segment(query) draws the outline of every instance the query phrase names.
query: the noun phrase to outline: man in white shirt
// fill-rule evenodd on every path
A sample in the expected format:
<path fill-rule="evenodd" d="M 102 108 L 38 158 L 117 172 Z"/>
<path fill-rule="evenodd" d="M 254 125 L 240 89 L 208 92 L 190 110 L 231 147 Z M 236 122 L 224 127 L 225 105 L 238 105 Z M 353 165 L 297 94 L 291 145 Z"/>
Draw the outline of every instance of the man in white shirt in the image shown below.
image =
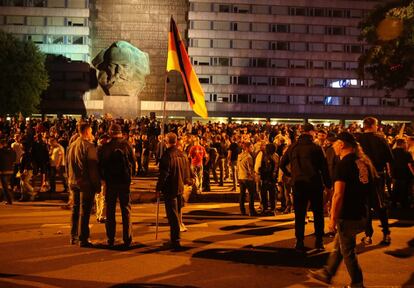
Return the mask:
<path fill-rule="evenodd" d="M 50 163 L 51 167 L 50 172 L 50 192 L 54 193 L 55 191 L 56 193 L 56 178 L 58 175 L 62 177 L 65 191 L 67 191 L 67 183 L 65 173 L 65 152 L 63 146 L 62 146 L 58 143 L 56 138 L 50 138 Z"/>

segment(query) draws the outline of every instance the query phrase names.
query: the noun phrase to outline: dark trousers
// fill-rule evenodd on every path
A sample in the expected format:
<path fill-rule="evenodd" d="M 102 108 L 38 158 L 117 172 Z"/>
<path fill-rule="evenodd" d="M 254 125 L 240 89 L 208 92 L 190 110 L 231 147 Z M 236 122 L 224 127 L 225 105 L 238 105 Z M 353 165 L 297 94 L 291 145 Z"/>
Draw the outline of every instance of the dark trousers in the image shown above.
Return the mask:
<path fill-rule="evenodd" d="M 224 169 L 224 164 L 225 158 L 219 158 L 215 163 L 212 170 L 213 174 L 213 175 L 215 182 L 218 182 L 220 186 L 223 186 L 224 176 L 223 177 Z M 217 174 L 216 169 L 219 168 L 219 175 L 220 179 L 219 180 Z"/>
<path fill-rule="evenodd" d="M 106 234 L 109 241 L 113 241 L 115 239 L 116 229 L 116 221 L 115 216 L 117 199 L 119 199 L 120 206 L 122 218 L 123 232 L 123 239 L 124 243 L 129 244 L 132 242 L 132 234 L 131 211 L 130 186 L 129 185 L 112 185 L 107 182 L 105 199 L 106 205 L 106 223 L 105 221 Z"/>
<path fill-rule="evenodd" d="M 366 236 L 372 237 L 374 231 L 373 230 L 372 222 L 373 216 L 373 211 L 375 211 L 380 221 L 382 227 L 382 231 L 384 235 L 390 234 L 388 219 L 388 210 L 383 200 L 385 193 L 385 176 L 381 175 L 379 180 L 374 184 L 377 185 L 375 193 L 371 194 L 368 200 L 367 218 L 365 232 Z"/>
<path fill-rule="evenodd" d="M 255 210 L 254 206 L 255 192 L 255 183 L 253 180 L 249 180 L 243 179 L 244 180 L 239 180 L 240 190 L 240 200 L 239 198 L 240 212 L 245 215 L 245 206 L 246 190 L 248 190 L 249 196 L 249 212 L 254 214 Z"/>
<path fill-rule="evenodd" d="M 211 191 L 210 190 L 210 172 L 211 166 L 209 165 L 205 165 L 203 168 L 203 184 L 202 191 L 207 192 Z"/>
<path fill-rule="evenodd" d="M 182 199 L 181 195 L 173 196 L 168 195 L 164 195 L 165 207 L 168 220 L 170 227 L 170 238 L 171 242 L 179 242 L 180 240 L 180 216 L 182 204 Z"/>
<path fill-rule="evenodd" d="M 329 256 L 325 270 L 331 277 L 335 275 L 340 264 L 344 260 L 347 270 L 351 278 L 351 285 L 355 285 L 355 286 L 363 284 L 363 276 L 362 271 L 358 263 L 356 252 L 356 235 L 362 231 L 364 226 L 363 220 L 339 220 L 337 226 L 337 232 L 334 241 L 334 247 L 332 251 Z"/>
<path fill-rule="evenodd" d="M 3 197 L 3 201 L 7 201 L 10 204 L 12 204 L 12 197 L 9 190 L 9 186 L 11 177 L 11 174 L 1 174 L 0 177 L 0 182 L 2 187 Z"/>
<path fill-rule="evenodd" d="M 261 205 L 263 209 L 263 212 L 269 208 L 273 212 L 275 211 L 276 203 L 276 185 L 277 184 L 272 181 L 262 180 L 261 183 L 261 187 L 260 191 L 261 195 Z"/>
<path fill-rule="evenodd" d="M 321 241 L 324 234 L 324 226 L 323 203 L 323 186 L 312 183 L 306 182 L 295 182 L 293 186 L 293 192 L 295 216 L 295 234 L 297 241 L 304 241 L 305 218 L 306 216 L 308 203 L 310 202 L 311 206 L 314 216 L 314 225 L 316 240 Z"/>
<path fill-rule="evenodd" d="M 21 180 L 16 177 L 16 176 L 20 168 L 20 163 L 15 163 L 13 169 L 13 174 L 11 178 L 11 184 L 10 182 L 11 188 L 13 190 L 15 186 L 19 186 L 20 181 Z"/>
<path fill-rule="evenodd" d="M 82 189 L 77 186 L 71 186 L 71 190 L 73 195 L 72 216 L 71 226 L 71 235 L 72 239 L 77 239 L 79 234 L 79 241 L 83 242 L 87 242 L 90 236 L 89 223 L 91 211 L 94 200 L 94 193 L 86 189 Z M 80 221 L 80 234 L 79 231 L 79 219 Z"/>
<path fill-rule="evenodd" d="M 65 171 L 65 167 L 63 166 L 58 167 L 54 166 L 51 166 L 50 168 L 49 179 L 50 188 L 50 192 L 55 193 L 56 191 L 56 180 L 58 176 L 62 178 L 62 180 L 64 187 L 65 191 L 67 191 L 68 190 L 66 176 Z"/>
<path fill-rule="evenodd" d="M 398 201 L 399 202 L 403 208 L 409 208 L 410 206 L 409 198 L 410 194 L 411 184 L 411 179 L 394 179 L 394 187 L 392 195 L 392 201 L 394 205 L 396 205 Z"/>

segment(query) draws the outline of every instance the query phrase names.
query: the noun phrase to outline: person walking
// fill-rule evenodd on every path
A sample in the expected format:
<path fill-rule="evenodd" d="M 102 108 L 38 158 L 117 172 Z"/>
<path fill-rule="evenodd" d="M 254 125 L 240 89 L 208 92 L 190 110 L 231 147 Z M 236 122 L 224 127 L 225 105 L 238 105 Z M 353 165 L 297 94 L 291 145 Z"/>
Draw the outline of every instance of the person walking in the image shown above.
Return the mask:
<path fill-rule="evenodd" d="M 75 244 L 79 241 L 80 247 L 92 247 L 93 245 L 89 240 L 90 233 L 89 224 L 90 216 L 95 194 L 100 191 L 101 183 L 99 172 L 97 152 L 96 148 L 93 142 L 92 127 L 87 123 L 80 123 L 79 130 L 80 136 L 68 147 L 67 160 L 68 182 L 72 192 L 73 202 L 72 208 L 71 235 L 70 244 Z M 80 233 L 79 230 L 79 218 L 80 220 Z"/>
<path fill-rule="evenodd" d="M 327 162 L 321 147 L 313 142 L 313 137 L 314 129 L 313 125 L 308 123 L 303 126 L 301 134 L 296 142 L 290 146 L 282 158 L 280 167 L 285 175 L 292 177 L 294 206 L 295 214 L 295 232 L 296 240 L 295 249 L 299 252 L 305 252 L 304 239 L 304 229 L 308 203 L 310 202 L 314 216 L 315 240 L 315 249 L 324 250 L 323 237 L 324 231 L 323 196 L 324 187 L 331 190 L 331 180 L 329 175 Z M 287 169 L 290 163 L 291 172 Z"/>
<path fill-rule="evenodd" d="M 167 244 L 168 248 L 177 251 L 182 249 L 180 242 L 180 213 L 183 201 L 182 197 L 185 184 L 192 185 L 192 180 L 188 160 L 184 153 L 177 148 L 177 135 L 171 132 L 166 135 L 166 143 L 167 149 L 161 158 L 159 170 L 160 172 L 156 187 L 157 198 L 160 192 L 162 193 L 164 197 L 166 213 L 170 227 L 170 243 Z"/>
<path fill-rule="evenodd" d="M 198 137 L 194 136 L 193 137 L 193 145 L 190 149 L 188 155 L 191 160 L 191 168 L 192 172 L 195 177 L 195 185 L 194 183 L 196 194 L 200 194 L 202 192 L 203 182 L 203 164 L 204 160 L 207 156 L 207 154 L 205 149 L 201 144 L 200 146 L 200 141 Z"/>
<path fill-rule="evenodd" d="M 109 129 L 109 133 L 111 140 L 100 147 L 98 151 L 98 156 L 102 177 L 105 182 L 106 192 L 105 196 L 106 208 L 106 220 L 105 225 L 107 237 L 107 242 L 109 246 L 114 246 L 116 230 L 116 221 L 115 217 L 117 198 L 119 201 L 121 210 L 123 229 L 123 241 L 125 247 L 129 247 L 132 242 L 131 204 L 130 188 L 132 173 L 135 168 L 135 161 L 132 147 L 127 140 L 123 138 L 121 126 L 117 124 L 112 124 Z"/>
<path fill-rule="evenodd" d="M 316 271 L 312 270 L 309 271 L 311 277 L 329 285 L 343 259 L 351 280 L 350 287 L 363 287 L 363 274 L 358 262 L 356 251 L 356 235 L 364 230 L 366 214 L 366 202 L 368 191 L 373 188 L 372 181 L 375 173 L 375 169 L 368 158 L 358 153 L 358 145 L 353 135 L 347 132 L 342 132 L 338 134 L 337 139 L 332 146 L 335 152 L 340 158 L 335 173 L 335 180 L 330 221 L 329 227 L 331 231 L 337 232 L 334 241 L 334 248 L 330 254 L 325 267 Z"/>

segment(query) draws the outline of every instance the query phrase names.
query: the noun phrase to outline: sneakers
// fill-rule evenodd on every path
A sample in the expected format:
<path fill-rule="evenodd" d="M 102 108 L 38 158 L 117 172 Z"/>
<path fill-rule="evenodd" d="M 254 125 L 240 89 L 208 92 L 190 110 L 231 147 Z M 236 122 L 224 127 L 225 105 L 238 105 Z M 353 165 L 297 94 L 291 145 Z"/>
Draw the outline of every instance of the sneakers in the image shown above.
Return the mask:
<path fill-rule="evenodd" d="M 90 248 L 94 246 L 91 242 L 87 241 L 81 241 L 80 243 L 79 241 L 79 246 L 83 248 Z"/>
<path fill-rule="evenodd" d="M 361 243 L 363 243 L 365 245 L 371 245 L 372 243 L 372 238 L 370 236 L 366 236 L 361 239 Z"/>
<path fill-rule="evenodd" d="M 383 240 L 380 243 L 380 245 L 384 245 L 387 246 L 391 244 L 391 239 L 390 234 L 386 234 L 383 236 Z"/>
<path fill-rule="evenodd" d="M 325 269 L 320 269 L 318 270 L 309 270 L 309 277 L 310 277 L 317 280 L 322 282 L 326 284 L 330 284 L 331 282 L 331 277 Z"/>

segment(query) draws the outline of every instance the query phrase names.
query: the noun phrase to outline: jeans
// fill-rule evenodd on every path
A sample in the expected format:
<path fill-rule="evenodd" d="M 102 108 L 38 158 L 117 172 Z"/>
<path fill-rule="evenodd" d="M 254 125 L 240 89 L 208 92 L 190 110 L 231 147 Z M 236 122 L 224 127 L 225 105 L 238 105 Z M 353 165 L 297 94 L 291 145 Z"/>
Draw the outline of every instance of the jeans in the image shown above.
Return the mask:
<path fill-rule="evenodd" d="M 49 182 L 50 184 L 50 192 L 55 193 L 56 191 L 56 182 L 57 176 L 61 176 L 64 187 L 65 192 L 66 191 L 68 190 L 67 183 L 65 168 L 64 166 L 58 166 L 60 167 L 52 166 L 50 168 Z"/>
<path fill-rule="evenodd" d="M 272 181 L 262 180 L 260 189 L 261 199 L 261 205 L 264 213 L 268 208 L 270 208 L 271 212 L 275 212 L 276 202 L 276 185 L 277 184 Z"/>
<path fill-rule="evenodd" d="M 196 192 L 197 193 L 201 192 L 202 191 L 203 177 L 203 166 L 195 166 L 191 165 L 191 169 L 193 174 L 194 174 L 196 180 L 194 184 Z"/>
<path fill-rule="evenodd" d="M 248 190 L 249 194 L 249 212 L 254 214 L 255 210 L 254 206 L 255 190 L 255 183 L 253 180 L 249 180 L 243 179 L 244 180 L 239 180 L 240 186 L 240 201 L 239 199 L 240 210 L 241 214 L 245 214 L 245 204 L 246 190 Z"/>
<path fill-rule="evenodd" d="M 374 194 L 369 197 L 368 201 L 367 218 L 365 232 L 366 236 L 372 237 L 373 233 L 372 219 L 373 217 L 372 212 L 373 208 L 377 214 L 382 226 L 382 231 L 384 235 L 390 234 L 388 218 L 388 209 L 384 204 L 382 198 L 385 193 L 385 179 L 384 175 L 381 175 L 380 180 L 375 183 L 377 186 L 377 190 Z"/>
<path fill-rule="evenodd" d="M 355 247 L 356 247 L 356 235 L 363 231 L 364 224 L 365 220 L 347 220 L 339 219 L 337 226 L 337 233 L 334 240 L 334 247 L 332 251 L 329 256 L 325 269 L 329 276 L 331 277 L 335 275 L 340 264 L 343 259 L 349 274 L 351 278 L 351 285 L 363 285 L 363 278 L 362 271 L 358 263 Z"/>
<path fill-rule="evenodd" d="M 224 168 L 224 164 L 225 158 L 219 158 L 215 163 L 213 167 L 213 175 L 215 182 L 218 182 L 220 186 L 223 186 L 224 176 L 223 177 Z M 218 179 L 216 170 L 218 166 L 220 174 L 220 179 Z"/>
<path fill-rule="evenodd" d="M 170 227 L 170 239 L 172 243 L 181 241 L 180 240 L 180 218 L 182 203 L 182 197 L 181 195 L 173 196 L 168 195 L 164 195 L 164 197 L 166 212 L 168 220 Z"/>
<path fill-rule="evenodd" d="M 236 190 L 238 184 L 237 173 L 237 161 L 231 161 L 230 163 L 230 167 L 232 176 L 233 190 Z"/>
<path fill-rule="evenodd" d="M 91 211 L 93 204 L 94 197 L 94 193 L 89 191 L 86 189 L 82 189 L 77 186 L 73 186 L 71 187 L 73 198 L 72 214 L 71 231 L 71 235 L 72 239 L 77 239 L 79 234 L 79 240 L 82 242 L 87 242 L 90 236 L 89 223 Z M 80 234 L 79 231 L 79 217 L 80 219 Z"/>
<path fill-rule="evenodd" d="M 132 242 L 132 234 L 131 211 L 131 204 L 129 183 L 121 185 L 111 185 L 107 182 L 105 199 L 106 205 L 106 220 L 105 225 L 107 237 L 109 241 L 113 241 L 115 239 L 116 229 L 116 221 L 115 216 L 117 199 L 119 199 L 121 211 L 122 218 L 123 232 L 123 239 L 124 243 L 129 244 Z"/>

